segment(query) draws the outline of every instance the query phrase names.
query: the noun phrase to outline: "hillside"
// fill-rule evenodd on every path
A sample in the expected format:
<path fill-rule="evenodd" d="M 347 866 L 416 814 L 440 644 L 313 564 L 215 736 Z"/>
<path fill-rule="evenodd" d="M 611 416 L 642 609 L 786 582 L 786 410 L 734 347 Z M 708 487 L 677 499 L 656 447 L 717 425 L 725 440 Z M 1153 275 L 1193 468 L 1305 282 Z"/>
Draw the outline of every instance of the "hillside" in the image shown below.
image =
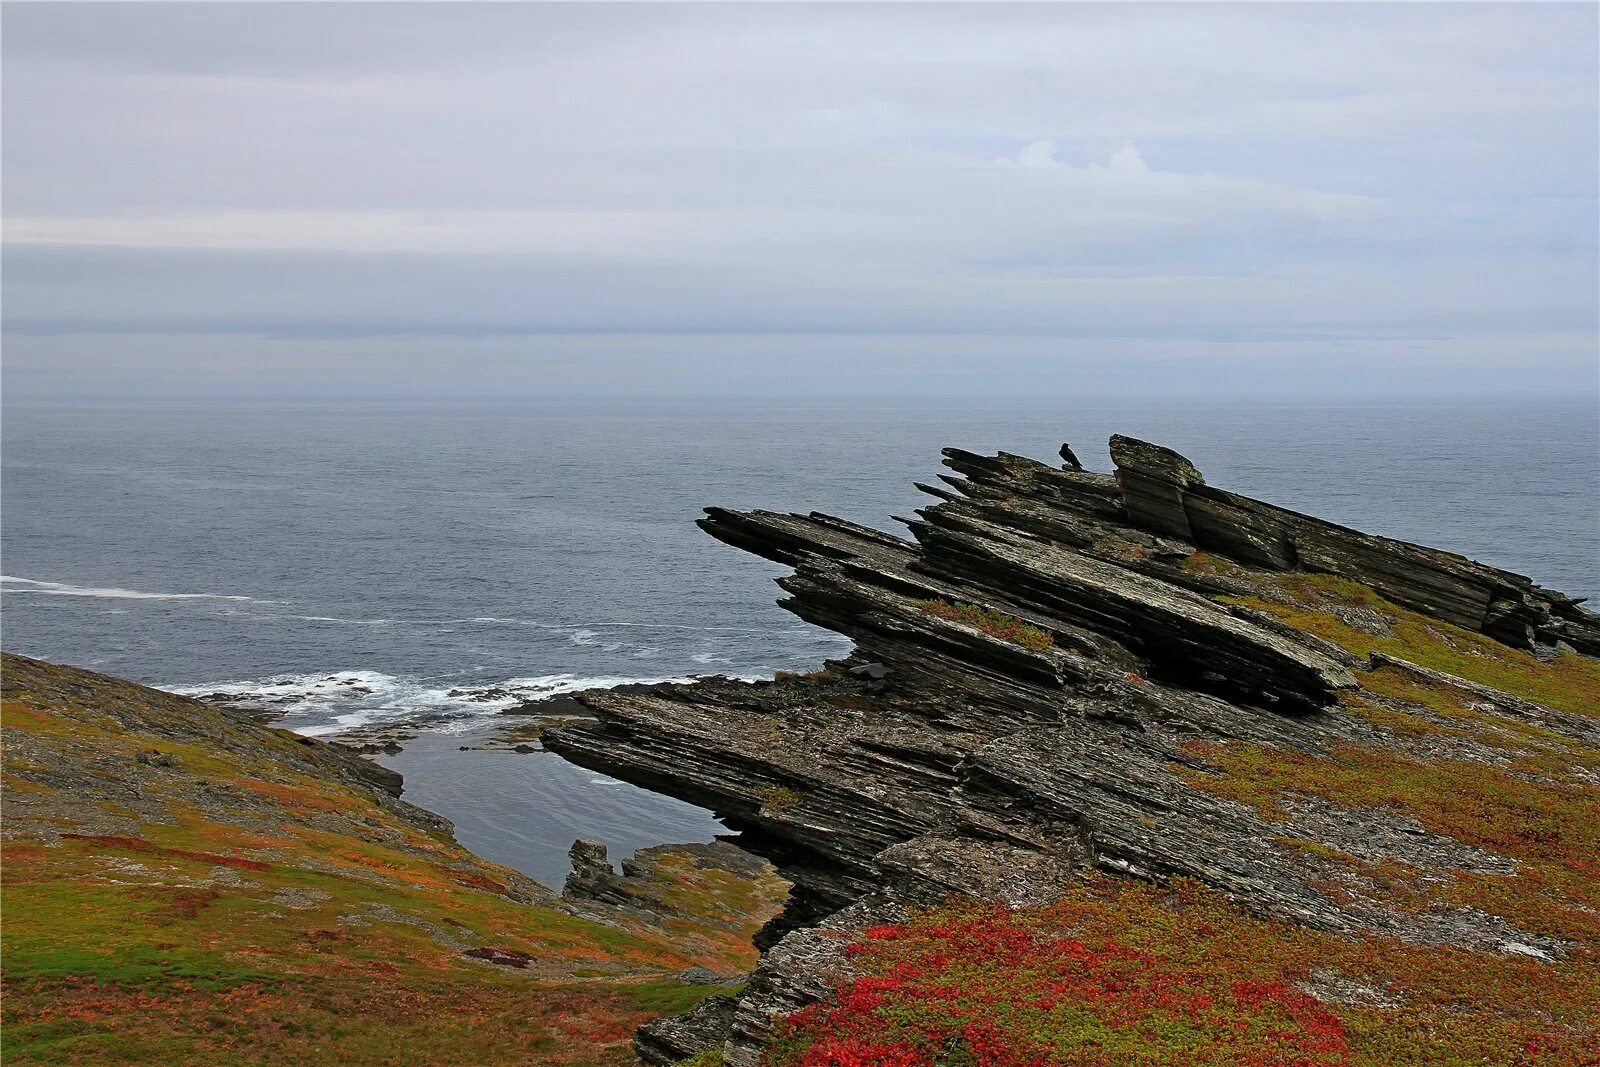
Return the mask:
<path fill-rule="evenodd" d="M 564 898 L 525 877 L 472 855 L 451 838 L 449 823 L 397 799 L 400 777 L 338 747 L 260 725 L 246 716 L 108 677 L 7 654 L 4 658 L 4 1054 L 7 1064 L 631 1064 L 631 1033 L 637 1025 L 721 991 L 755 962 L 750 935 L 778 905 L 785 888 L 767 866 L 726 845 L 647 849 L 618 877 L 586 846 L 574 849 L 580 876 Z"/>
<path fill-rule="evenodd" d="M 938 501 L 909 520 L 910 541 L 826 515 L 709 510 L 701 525 L 719 539 L 786 565 L 784 608 L 853 639 L 853 654 L 807 675 L 593 692 L 579 698 L 597 716 L 546 733 L 547 746 L 586 766 L 713 808 L 795 885 L 785 912 L 760 934 L 763 962 L 741 993 L 644 1029 L 640 1049 L 654 1062 L 800 1065 L 1552 1064 L 1600 1063 L 1600 618 L 1519 575 L 1436 550 L 1357 532 L 1209 486 L 1188 459 L 1143 441 L 1112 439 L 1113 476 L 1086 471 L 1065 445 L 1060 466 L 946 449 L 944 486 L 919 486 Z"/>

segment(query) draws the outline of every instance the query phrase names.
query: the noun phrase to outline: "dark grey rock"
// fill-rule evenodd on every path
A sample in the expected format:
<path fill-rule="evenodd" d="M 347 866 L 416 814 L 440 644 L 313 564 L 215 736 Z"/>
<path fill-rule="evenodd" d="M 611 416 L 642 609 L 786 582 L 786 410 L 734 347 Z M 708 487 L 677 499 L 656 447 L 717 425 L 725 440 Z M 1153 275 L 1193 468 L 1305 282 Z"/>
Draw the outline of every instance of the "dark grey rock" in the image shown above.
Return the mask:
<path fill-rule="evenodd" d="M 1246 563 L 1280 570 L 1301 569 L 1343 576 L 1368 585 L 1400 605 L 1485 634 L 1518 648 L 1533 649 L 1536 638 L 1550 644 L 1561 638 L 1588 655 L 1600 654 L 1600 618 L 1578 606 L 1578 599 L 1537 587 L 1528 577 L 1482 564 L 1459 555 L 1351 529 L 1206 485 L 1195 465 L 1171 450 L 1121 436 L 1112 438 L 1111 450 L 1129 519 L 1140 528 L 1190 541 L 1197 547 Z"/>
<path fill-rule="evenodd" d="M 635 1035 L 635 1051 L 640 1061 L 653 1067 L 666 1067 L 706 1051 L 721 1048 L 731 1031 L 737 1006 L 735 998 L 718 995 L 709 997 L 687 1013 L 650 1022 L 641 1027 Z"/>
<path fill-rule="evenodd" d="M 580 839 L 574 842 L 569 852 L 571 869 L 563 886 L 562 895 L 564 899 L 621 906 L 627 906 L 632 902 L 624 886 L 622 877 L 618 875 L 608 859 L 606 846 L 602 843 Z"/>
<path fill-rule="evenodd" d="M 737 974 L 731 975 L 715 972 L 701 965 L 695 964 L 686 969 L 679 974 L 680 979 L 691 984 L 714 985 L 728 985 L 735 984 L 742 980 L 744 976 Z"/>

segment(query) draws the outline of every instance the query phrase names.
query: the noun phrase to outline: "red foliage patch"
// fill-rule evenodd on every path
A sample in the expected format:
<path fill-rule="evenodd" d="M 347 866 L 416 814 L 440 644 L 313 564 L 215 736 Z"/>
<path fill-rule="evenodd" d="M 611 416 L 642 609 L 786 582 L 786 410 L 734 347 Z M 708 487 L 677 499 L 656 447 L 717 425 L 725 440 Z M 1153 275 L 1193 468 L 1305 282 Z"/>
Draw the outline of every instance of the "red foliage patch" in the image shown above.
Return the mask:
<path fill-rule="evenodd" d="M 1130 948 L 1107 936 L 1077 936 L 1055 924 L 1028 921 L 998 904 L 962 903 L 916 916 L 900 927 L 870 927 L 846 951 L 866 974 L 839 988 L 831 999 L 798 1012 L 779 1025 L 770 1061 L 783 1067 L 916 1067 L 948 1062 L 990 1067 L 1040 1067 L 1044 1065 L 1217 1064 L 1256 1067 L 1334 1067 L 1351 1062 L 1343 1023 L 1317 1001 L 1282 981 L 1240 981 L 1181 957 Z"/>
<path fill-rule="evenodd" d="M 1054 647 L 1054 640 L 1049 632 L 1000 611 L 971 604 L 950 602 L 942 599 L 919 602 L 919 606 L 925 613 L 940 618 L 965 624 L 997 638 L 1036 651 L 1043 651 Z"/>
<path fill-rule="evenodd" d="M 166 910 L 173 918 L 193 919 L 221 897 L 219 891 L 213 888 L 206 889 L 178 889 L 166 894 Z"/>
<path fill-rule="evenodd" d="M 502 883 L 483 875 L 462 871 L 450 871 L 451 878 L 457 884 L 467 887 L 480 889 L 504 896 L 510 893 L 509 887 Z"/>
<path fill-rule="evenodd" d="M 61 837 L 65 839 L 81 840 L 93 845 L 167 857 L 183 859 L 246 870 L 265 872 L 271 869 L 270 865 L 263 862 L 228 856 L 164 847 L 142 839 L 118 836 L 94 835 L 63 833 Z"/>

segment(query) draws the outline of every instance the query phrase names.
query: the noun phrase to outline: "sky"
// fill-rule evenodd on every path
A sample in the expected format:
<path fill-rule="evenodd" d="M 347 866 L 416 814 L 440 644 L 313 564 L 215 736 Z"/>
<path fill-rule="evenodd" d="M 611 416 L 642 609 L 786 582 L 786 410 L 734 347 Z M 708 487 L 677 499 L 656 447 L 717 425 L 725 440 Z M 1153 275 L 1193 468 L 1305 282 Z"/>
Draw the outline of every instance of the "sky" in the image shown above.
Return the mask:
<path fill-rule="evenodd" d="M 1225 5 L 109 4 L 7 2 L 3 9 L 4 390 L 7 403 L 85 399 L 507 399 L 568 396 L 1485 395 L 1540 393 L 1600 397 L 1600 5 Z"/>

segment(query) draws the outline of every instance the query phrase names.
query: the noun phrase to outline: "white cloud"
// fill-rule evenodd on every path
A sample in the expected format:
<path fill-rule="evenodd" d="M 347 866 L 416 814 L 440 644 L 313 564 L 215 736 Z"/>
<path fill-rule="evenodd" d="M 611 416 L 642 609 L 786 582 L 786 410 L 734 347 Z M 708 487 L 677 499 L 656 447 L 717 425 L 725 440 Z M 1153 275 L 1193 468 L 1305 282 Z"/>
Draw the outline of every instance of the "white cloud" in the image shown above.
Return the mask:
<path fill-rule="evenodd" d="M 1147 172 L 1148 168 L 1140 152 L 1131 140 L 1124 140 L 1121 146 L 1111 155 L 1107 168 L 1116 174 L 1142 174 Z"/>
<path fill-rule="evenodd" d="M 1014 161 L 1017 165 L 1025 167 L 1047 167 L 1060 165 L 1054 157 L 1054 144 L 1047 140 L 1037 140 L 1029 143 L 1020 151 Z"/>

